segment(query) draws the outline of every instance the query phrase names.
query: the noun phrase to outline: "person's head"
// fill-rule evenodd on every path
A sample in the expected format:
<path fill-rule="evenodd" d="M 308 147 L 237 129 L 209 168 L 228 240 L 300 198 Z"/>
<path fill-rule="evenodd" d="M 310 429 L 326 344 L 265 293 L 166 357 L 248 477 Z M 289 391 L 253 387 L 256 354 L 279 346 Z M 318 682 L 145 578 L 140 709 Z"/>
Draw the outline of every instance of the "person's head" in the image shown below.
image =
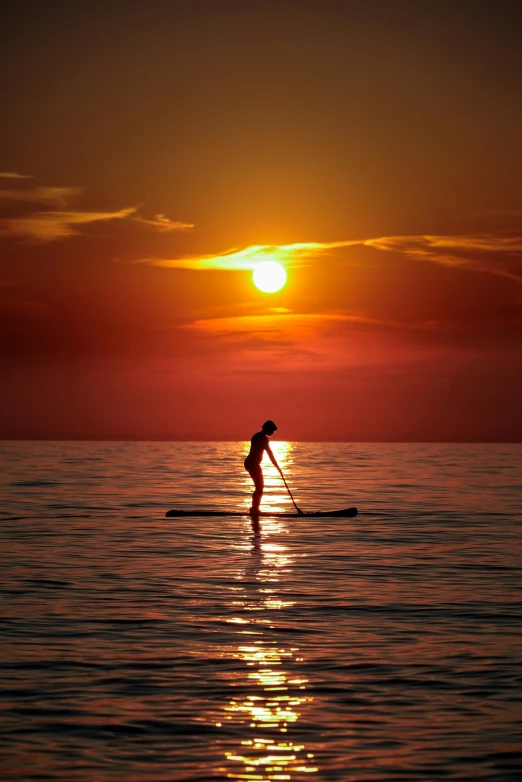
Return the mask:
<path fill-rule="evenodd" d="M 271 436 L 277 429 L 277 427 L 273 421 L 269 420 L 262 425 L 262 430 L 266 435 Z"/>

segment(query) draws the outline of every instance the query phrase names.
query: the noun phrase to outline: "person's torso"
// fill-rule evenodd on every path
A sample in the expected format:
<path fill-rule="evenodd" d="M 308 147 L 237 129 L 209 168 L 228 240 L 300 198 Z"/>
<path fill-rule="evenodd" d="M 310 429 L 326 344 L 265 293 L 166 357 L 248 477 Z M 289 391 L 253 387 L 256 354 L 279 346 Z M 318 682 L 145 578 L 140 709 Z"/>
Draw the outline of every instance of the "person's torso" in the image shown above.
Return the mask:
<path fill-rule="evenodd" d="M 247 458 L 250 462 L 254 462 L 260 464 L 263 458 L 263 454 L 268 444 L 268 438 L 262 431 L 257 433 L 252 437 L 250 451 Z"/>

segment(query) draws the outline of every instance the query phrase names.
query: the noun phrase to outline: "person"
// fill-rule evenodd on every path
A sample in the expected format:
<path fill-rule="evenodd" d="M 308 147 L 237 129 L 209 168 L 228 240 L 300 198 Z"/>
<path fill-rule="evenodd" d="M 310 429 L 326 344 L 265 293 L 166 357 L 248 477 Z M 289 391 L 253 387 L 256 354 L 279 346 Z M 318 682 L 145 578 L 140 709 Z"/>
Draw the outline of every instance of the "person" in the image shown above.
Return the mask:
<path fill-rule="evenodd" d="M 268 439 L 278 428 L 273 421 L 269 420 L 262 425 L 261 431 L 254 434 L 251 440 L 251 444 L 250 451 L 244 462 L 245 468 L 250 475 L 254 483 L 255 489 L 252 495 L 252 505 L 248 513 L 254 516 L 259 515 L 260 511 L 260 505 L 263 494 L 264 486 L 263 472 L 261 466 L 262 459 L 265 451 L 274 465 L 281 475 L 283 475 L 271 449 Z"/>

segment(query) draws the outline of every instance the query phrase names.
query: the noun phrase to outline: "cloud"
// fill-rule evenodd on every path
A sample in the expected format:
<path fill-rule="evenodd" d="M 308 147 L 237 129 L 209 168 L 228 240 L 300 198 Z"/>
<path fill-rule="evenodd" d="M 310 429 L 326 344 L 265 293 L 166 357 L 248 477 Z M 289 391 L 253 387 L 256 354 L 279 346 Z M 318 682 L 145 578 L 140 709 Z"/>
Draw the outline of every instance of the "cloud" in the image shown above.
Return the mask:
<path fill-rule="evenodd" d="M 217 318 L 201 319 L 185 325 L 180 328 L 201 332 L 241 337 L 246 334 L 256 337 L 262 340 L 266 339 L 270 340 L 279 334 L 306 336 L 316 336 L 319 331 L 339 330 L 339 328 L 385 329 L 429 329 L 431 324 L 409 324 L 357 315 L 346 314 L 334 312 L 324 313 L 294 313 L 284 308 L 273 308 L 270 314 L 243 315 Z"/>
<path fill-rule="evenodd" d="M 330 242 L 307 241 L 283 245 L 252 245 L 242 248 L 233 248 L 218 253 L 170 258 L 151 257 L 139 258 L 135 262 L 175 269 L 241 271 L 252 271 L 263 261 L 276 261 L 287 267 L 305 266 L 334 253 L 342 263 L 347 261 L 337 252 L 353 247 L 401 255 L 417 261 L 504 277 L 522 283 L 522 231 L 509 233 L 505 232 L 488 233 L 396 235 L 349 239 Z M 0 190 L 0 200 L 12 204 L 24 204 L 23 213 L 0 218 L 0 235 L 48 242 L 79 234 L 79 226 L 101 221 L 126 220 L 161 233 L 190 230 L 195 226 L 191 223 L 173 220 L 161 213 L 148 217 L 142 215 L 137 207 L 128 207 L 113 211 L 73 209 L 72 204 L 74 198 L 83 192 L 81 188 L 64 186 L 26 186 L 25 181 L 33 177 L 15 172 L 0 172 L 0 179 L 8 180 L 13 184 Z M 35 210 L 35 205 L 44 205 L 50 208 Z M 517 215 L 517 209 L 509 214 Z"/>
<path fill-rule="evenodd" d="M 194 224 L 171 220 L 163 214 L 154 215 L 154 218 L 149 219 L 138 216 L 133 217 L 134 221 L 149 226 L 158 230 L 161 232 L 169 232 L 175 230 L 185 230 L 194 228 Z"/>
<path fill-rule="evenodd" d="M 198 337 L 196 345 L 203 346 L 222 364 L 224 355 L 235 366 L 243 368 L 245 372 L 259 372 L 271 374 L 278 371 L 313 371 L 331 369 L 342 371 L 355 366 L 367 366 L 376 363 L 385 367 L 398 357 L 389 353 L 399 349 L 404 361 L 407 352 L 411 362 L 426 353 L 424 335 L 430 331 L 429 345 L 432 341 L 432 324 L 409 324 L 362 316 L 331 312 L 326 313 L 284 313 L 202 319 L 176 328 Z"/>
<path fill-rule="evenodd" d="M 185 230 L 192 228 L 192 224 L 172 220 L 163 214 L 158 214 L 151 218 L 141 216 L 136 207 L 128 207 L 117 210 L 87 210 L 72 208 L 75 197 L 83 193 L 83 188 L 64 186 L 27 186 L 23 184 L 0 188 L 0 201 L 5 205 L 18 204 L 17 213 L 0 218 L 0 235 L 16 238 L 25 238 L 39 242 L 48 242 L 79 234 L 78 226 L 101 221 L 116 220 L 128 220 L 161 232 Z M 0 178 L 14 181 L 30 179 L 31 177 L 13 172 L 2 172 Z M 44 205 L 47 209 L 35 208 Z M 9 206 L 11 213 L 14 207 Z"/>
<path fill-rule="evenodd" d="M 194 255 L 171 259 L 157 258 L 144 258 L 137 261 L 167 268 L 201 270 L 252 271 L 263 261 L 274 260 L 286 266 L 297 266 L 307 264 L 335 250 L 356 246 L 405 255 L 413 259 L 449 267 L 503 276 L 522 283 L 522 235 L 485 234 L 467 235 L 400 235 L 326 242 L 299 242 L 287 245 L 254 245 L 241 249 L 234 249 L 211 255 Z"/>
<path fill-rule="evenodd" d="M 82 188 L 62 187 L 54 187 L 38 187 L 22 189 L 0 189 L 0 201 L 14 201 L 29 204 L 44 204 L 59 207 L 63 207 L 70 203 L 71 198 L 82 193 Z"/>
<path fill-rule="evenodd" d="M 0 202 L 13 202 L 26 205 L 25 212 L 29 212 L 36 205 L 41 205 L 63 209 L 70 205 L 72 200 L 83 192 L 83 188 L 64 186 L 26 186 L 25 180 L 34 178 L 33 177 L 12 172 L 0 172 L 0 180 L 5 179 L 10 180 L 5 187 L 0 189 Z"/>
<path fill-rule="evenodd" d="M 0 172 L 0 179 L 32 179 L 33 177 L 32 175 L 28 175 L 20 174 L 16 172 Z"/>
<path fill-rule="evenodd" d="M 136 223 L 149 225 L 163 232 L 168 231 L 192 229 L 193 225 L 169 220 L 168 218 L 150 220 L 137 216 L 135 206 L 114 211 L 50 210 L 34 212 L 26 215 L 4 218 L 0 218 L 0 235 L 31 239 L 40 242 L 48 242 L 79 234 L 78 226 L 103 221 L 128 219 Z"/>
<path fill-rule="evenodd" d="M 522 236 L 516 235 L 512 236 L 489 234 L 468 235 L 428 235 L 390 236 L 364 240 L 363 245 L 384 251 L 390 251 L 406 255 L 412 258 L 451 267 L 503 276 L 522 283 L 522 268 L 518 272 L 518 268 L 522 266 Z M 517 268 L 514 272 L 513 265 Z"/>
<path fill-rule="evenodd" d="M 312 242 L 301 242 L 288 245 L 254 245 L 241 249 L 231 249 L 218 254 L 186 256 L 174 259 L 148 258 L 139 259 L 138 262 L 170 268 L 198 270 L 225 270 L 232 271 L 253 270 L 261 263 L 269 260 L 278 262 L 288 266 L 297 265 L 304 260 L 308 261 L 331 249 L 362 244 L 359 240 L 326 243 Z"/>
<path fill-rule="evenodd" d="M 24 216 L 0 219 L 0 234 L 12 237 L 23 237 L 42 242 L 46 242 L 78 234 L 77 226 L 95 222 L 126 218 L 135 213 L 135 208 L 127 208 L 112 212 L 94 211 L 53 211 L 39 212 Z"/>
<path fill-rule="evenodd" d="M 216 333 L 249 333 L 256 332 L 261 335 L 290 327 L 311 328 L 320 323 L 337 322 L 347 320 L 348 316 L 337 314 L 314 313 L 300 314 L 287 312 L 282 313 L 243 315 L 217 318 L 203 319 L 187 324 L 183 328 L 192 330 Z"/>

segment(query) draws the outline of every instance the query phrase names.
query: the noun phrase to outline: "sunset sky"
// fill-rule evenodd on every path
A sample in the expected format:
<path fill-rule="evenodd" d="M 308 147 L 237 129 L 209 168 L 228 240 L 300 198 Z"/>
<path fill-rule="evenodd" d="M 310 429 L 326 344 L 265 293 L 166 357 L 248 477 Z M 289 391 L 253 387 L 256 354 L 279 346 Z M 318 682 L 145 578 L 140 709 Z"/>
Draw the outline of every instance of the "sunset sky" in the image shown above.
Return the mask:
<path fill-rule="evenodd" d="M 248 439 L 267 417 L 276 420 L 280 440 L 522 440 L 522 13 L 519 2 L 367 0 L 191 0 L 64 3 L 8 1 L 2 15 L 2 122 L 0 126 L 0 341 L 2 368 L 0 438 Z M 252 271 L 265 260 L 277 260 L 287 271 L 287 283 L 278 293 L 262 293 L 253 285 Z"/>

